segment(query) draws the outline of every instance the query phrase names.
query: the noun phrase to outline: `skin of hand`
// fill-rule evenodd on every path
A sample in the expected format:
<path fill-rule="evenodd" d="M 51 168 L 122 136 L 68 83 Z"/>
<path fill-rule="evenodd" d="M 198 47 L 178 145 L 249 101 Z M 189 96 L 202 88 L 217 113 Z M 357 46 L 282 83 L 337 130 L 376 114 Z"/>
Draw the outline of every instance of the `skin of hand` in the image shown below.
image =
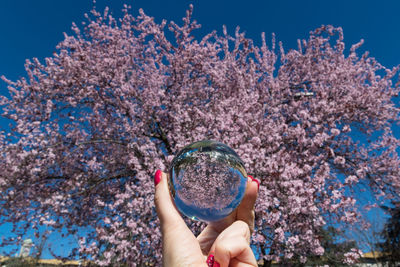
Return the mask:
<path fill-rule="evenodd" d="M 250 239 L 250 231 L 248 226 L 245 222 L 238 220 L 233 223 L 227 228 L 219 234 L 217 238 L 214 242 L 210 250 L 214 257 L 214 262 L 219 263 L 212 266 L 225 267 L 256 267 L 258 266 L 254 255 L 252 250 L 249 245 Z"/>
<path fill-rule="evenodd" d="M 175 206 L 168 189 L 167 174 L 157 170 L 155 177 L 156 188 L 155 193 L 155 204 L 158 216 L 160 220 L 161 226 L 163 249 L 163 266 L 167 267 L 200 266 L 207 266 L 206 261 L 207 255 L 212 253 L 217 261 L 221 260 L 225 267 L 230 266 L 257 266 L 255 258 L 249 246 L 250 235 L 254 228 L 254 205 L 257 197 L 259 182 L 249 177 L 247 184 L 244 198 L 236 210 L 226 218 L 220 221 L 211 223 L 207 226 L 197 238 L 193 234 L 187 226 Z M 231 242 L 237 246 L 227 246 Z"/>

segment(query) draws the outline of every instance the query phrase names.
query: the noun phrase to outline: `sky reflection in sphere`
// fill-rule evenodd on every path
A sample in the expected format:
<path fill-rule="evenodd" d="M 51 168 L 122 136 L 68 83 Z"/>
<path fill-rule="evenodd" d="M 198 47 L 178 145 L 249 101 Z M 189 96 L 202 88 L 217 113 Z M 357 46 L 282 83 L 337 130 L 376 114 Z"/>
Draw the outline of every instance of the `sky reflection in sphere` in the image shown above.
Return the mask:
<path fill-rule="evenodd" d="M 182 149 L 174 158 L 171 165 L 169 179 L 169 186 L 172 196 L 179 211 L 190 218 L 207 222 L 217 221 L 227 216 L 233 212 L 240 203 L 244 195 L 247 181 L 247 175 L 243 163 L 237 154 L 229 147 L 222 143 L 209 140 L 205 140 L 190 144 Z"/>

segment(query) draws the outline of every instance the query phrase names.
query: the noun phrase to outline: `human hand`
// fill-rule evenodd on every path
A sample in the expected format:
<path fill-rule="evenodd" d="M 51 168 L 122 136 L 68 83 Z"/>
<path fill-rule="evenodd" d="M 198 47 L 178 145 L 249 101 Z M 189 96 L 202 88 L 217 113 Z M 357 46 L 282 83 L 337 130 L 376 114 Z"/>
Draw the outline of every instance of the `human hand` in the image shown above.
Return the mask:
<path fill-rule="evenodd" d="M 239 220 L 245 222 L 250 230 L 250 235 L 254 230 L 254 221 L 255 217 L 254 208 L 255 202 L 257 198 L 259 185 L 259 181 L 255 179 L 251 176 L 249 176 L 245 194 L 241 202 L 236 210 L 227 217 L 219 221 L 210 223 L 206 227 L 197 238 L 201 247 L 204 255 L 210 252 L 211 247 L 218 236 L 221 233 L 234 222 Z"/>
<path fill-rule="evenodd" d="M 254 255 L 252 250 L 249 245 L 250 239 L 250 231 L 248 225 L 244 222 L 240 220 L 233 222 L 230 226 L 220 233 L 214 242 L 210 250 L 210 255 L 207 261 L 208 266 L 227 267 L 256 267 L 258 266 Z"/>
<path fill-rule="evenodd" d="M 220 221 L 208 225 L 197 238 L 191 232 L 182 218 L 175 206 L 168 190 L 167 174 L 157 170 L 155 177 L 156 190 L 155 195 L 155 203 L 157 211 L 161 224 L 163 248 L 163 266 L 207 266 L 205 259 L 212 248 L 217 248 L 218 255 L 225 255 L 223 251 L 222 247 L 226 245 L 226 240 L 233 241 L 233 237 L 238 227 L 235 221 L 240 220 L 239 224 L 242 230 L 238 232 L 237 240 L 233 244 L 237 244 L 240 246 L 232 247 L 226 247 L 228 252 L 235 248 L 235 254 L 238 250 L 242 251 L 235 260 L 237 262 L 242 259 L 243 255 L 248 255 L 249 248 L 254 260 L 254 265 L 241 265 L 244 266 L 257 266 L 254 257 L 249 246 L 250 232 L 254 227 L 254 205 L 257 195 L 259 182 L 251 178 L 248 179 L 245 195 L 240 205 L 232 214 Z M 219 258 L 225 263 L 227 256 L 216 256 Z M 247 228 L 248 238 L 246 232 L 242 229 L 244 224 Z M 232 224 L 232 228 L 228 227 Z M 248 249 L 244 249 L 247 245 Z M 222 246 L 217 244 L 224 244 Z"/>

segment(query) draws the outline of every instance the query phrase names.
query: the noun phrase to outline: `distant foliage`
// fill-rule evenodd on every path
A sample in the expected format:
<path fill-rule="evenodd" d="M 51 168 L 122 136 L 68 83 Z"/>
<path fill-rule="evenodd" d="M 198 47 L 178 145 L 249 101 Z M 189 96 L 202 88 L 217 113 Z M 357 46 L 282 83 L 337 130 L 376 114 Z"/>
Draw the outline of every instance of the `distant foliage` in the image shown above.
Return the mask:
<path fill-rule="evenodd" d="M 362 252 L 357 249 L 357 244 L 355 240 L 348 240 L 344 239 L 346 233 L 335 228 L 331 226 L 325 228 L 327 229 L 321 228 L 319 231 L 319 238 L 321 245 L 324 249 L 324 254 L 316 256 L 314 255 L 309 256 L 306 263 L 306 266 L 328 266 L 332 267 L 337 266 L 344 266 L 344 263 L 348 263 L 350 264 L 361 256 Z M 304 266 L 304 264 L 293 264 L 289 259 L 290 266 Z"/>
<path fill-rule="evenodd" d="M 21 236 L 29 227 L 37 230 L 40 224 L 55 229 L 67 228 L 70 234 L 80 237 L 80 249 L 73 252 L 82 256 L 90 256 L 100 265 L 128 263 L 133 266 L 161 262 L 161 238 L 153 201 L 153 175 L 156 169 L 167 170 L 174 153 L 193 141 L 212 139 L 228 144 L 241 156 L 249 173 L 261 181 L 256 213 L 256 230 L 253 236 L 254 246 L 265 260 L 298 258 L 305 263 L 307 255 L 322 255 L 324 251 L 317 229 L 336 223 L 352 224 L 360 221 L 358 205 L 352 192 L 364 184 L 380 200 L 400 197 L 400 161 L 396 151 L 400 141 L 393 136 L 391 124 L 399 122 L 399 111 L 392 99 L 398 95 L 399 87 L 394 84 L 399 68 L 387 69 L 366 53 L 360 56 L 356 52 L 362 42 L 345 51 L 342 29 L 324 25 L 312 32 L 307 40 L 299 40 L 297 49 L 285 51 L 282 44 L 267 46 L 264 35 L 260 47 L 238 30 L 231 37 L 224 28 L 222 36 L 213 31 L 198 41 L 191 32 L 200 27 L 192 18 L 192 6 L 181 24 L 163 22 L 159 24 L 141 11 L 137 17 L 132 16 L 127 6 L 122 17 L 118 20 L 109 15 L 107 8 L 103 14 L 93 10 L 83 31 L 74 24 L 74 36 L 66 35 L 54 54 L 43 62 L 36 59 L 26 61 L 26 77 L 15 81 L 3 79 L 8 85 L 10 95 L 1 97 L 2 116 L 10 120 L 11 126 L 0 134 L 0 223 L 20 223 L 14 232 Z M 3 238 L 3 246 L 18 240 Z M 202 226 L 192 222 L 193 231 L 198 231 Z M 348 260 L 353 262 L 355 254 L 348 253 Z M 165 37 L 169 30 L 175 38 Z"/>
<path fill-rule="evenodd" d="M 12 258 L 11 258 L 1 261 L 2 266 L 13 267 L 33 267 L 38 266 L 37 262 L 31 259 L 32 258 L 26 258 L 14 257 Z"/>
<path fill-rule="evenodd" d="M 400 202 L 392 202 L 390 207 L 384 206 L 383 208 L 387 211 L 390 216 L 383 229 L 381 233 L 381 236 L 384 241 L 379 244 L 379 246 L 383 253 L 382 254 L 384 259 L 387 260 L 390 266 L 397 266 L 400 262 Z"/>

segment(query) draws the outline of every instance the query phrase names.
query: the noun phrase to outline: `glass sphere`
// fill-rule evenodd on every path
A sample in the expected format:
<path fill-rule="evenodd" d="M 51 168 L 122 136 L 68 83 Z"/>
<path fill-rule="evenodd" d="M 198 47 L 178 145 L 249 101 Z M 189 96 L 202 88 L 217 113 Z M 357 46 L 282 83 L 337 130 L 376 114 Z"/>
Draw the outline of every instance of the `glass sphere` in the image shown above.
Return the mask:
<path fill-rule="evenodd" d="M 233 149 L 222 143 L 209 140 L 205 140 L 190 144 L 182 149 L 175 157 L 172 162 L 169 172 L 169 186 L 172 197 L 178 210 L 186 216 L 195 220 L 210 222 L 219 220 L 227 216 L 234 211 L 241 201 L 245 192 L 247 180 L 247 174 L 242 161 Z"/>

